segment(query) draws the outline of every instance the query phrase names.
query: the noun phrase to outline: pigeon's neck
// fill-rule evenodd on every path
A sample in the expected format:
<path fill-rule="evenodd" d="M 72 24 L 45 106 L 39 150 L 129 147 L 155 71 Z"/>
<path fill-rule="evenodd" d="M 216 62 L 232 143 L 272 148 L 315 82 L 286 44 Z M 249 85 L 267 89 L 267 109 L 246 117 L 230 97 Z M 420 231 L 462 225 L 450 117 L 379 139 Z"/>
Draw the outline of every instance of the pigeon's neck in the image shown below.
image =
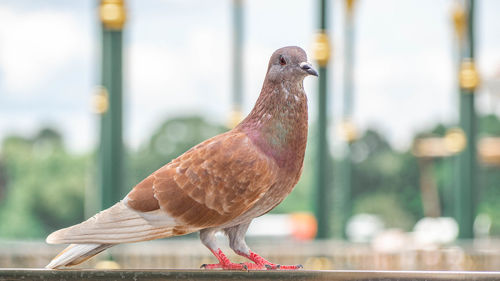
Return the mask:
<path fill-rule="evenodd" d="M 254 108 L 243 122 L 238 127 L 246 132 L 255 144 L 261 148 L 263 152 L 273 157 L 280 166 L 297 165 L 298 163 L 301 168 L 304 155 L 307 138 L 308 121 L 307 104 L 307 98 L 304 91 L 302 80 L 298 81 L 266 81 Z"/>

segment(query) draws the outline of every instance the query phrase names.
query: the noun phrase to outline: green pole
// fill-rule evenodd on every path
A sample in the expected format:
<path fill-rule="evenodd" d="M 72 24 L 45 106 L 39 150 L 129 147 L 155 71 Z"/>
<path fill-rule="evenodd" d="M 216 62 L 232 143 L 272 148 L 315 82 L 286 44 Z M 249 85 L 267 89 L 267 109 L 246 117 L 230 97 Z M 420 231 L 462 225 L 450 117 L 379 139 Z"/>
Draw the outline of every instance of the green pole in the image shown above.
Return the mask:
<path fill-rule="evenodd" d="M 315 185 L 316 187 L 315 213 L 318 223 L 318 229 L 317 238 L 321 239 L 328 238 L 330 234 L 330 199 L 329 178 L 330 170 L 328 166 L 329 156 L 327 136 L 327 87 L 328 75 L 327 68 L 330 55 L 330 50 L 327 32 L 327 0 L 319 0 L 320 8 L 320 20 L 319 25 L 320 29 L 315 46 L 315 58 L 318 62 L 319 66 L 318 105 L 318 125 L 317 130 L 316 167 Z"/>
<path fill-rule="evenodd" d="M 453 164 L 456 156 L 451 156 L 443 158 L 443 162 L 445 174 L 443 185 L 443 196 L 444 194 L 443 203 L 443 215 L 447 217 L 454 217 L 454 208 L 453 177 L 454 179 L 453 170 Z"/>
<path fill-rule="evenodd" d="M 114 0 L 102 0 L 99 8 L 102 30 L 102 91 L 101 95 L 107 100 L 106 105 L 101 111 L 100 147 L 99 156 L 99 185 L 101 193 L 101 209 L 105 209 L 111 206 L 121 199 L 122 195 L 123 177 L 123 151 L 122 128 L 122 29 L 125 22 L 125 10 L 123 1 Z"/>
<path fill-rule="evenodd" d="M 455 213 L 457 221 L 459 225 L 459 238 L 464 239 L 473 238 L 473 223 L 475 216 L 475 204 L 477 191 L 475 188 L 476 183 L 475 179 L 476 169 L 476 116 L 474 103 L 475 95 L 475 88 L 478 82 L 477 73 L 474 66 L 474 0 L 467 0 L 465 6 L 466 25 L 463 46 L 463 51 L 459 74 L 460 86 L 460 96 L 459 100 L 460 106 L 460 126 L 465 135 L 466 141 L 466 146 L 458 155 L 458 176 L 457 189 L 455 193 Z"/>
<path fill-rule="evenodd" d="M 345 154 L 340 164 L 341 166 L 340 172 L 341 182 L 340 190 L 341 204 L 341 231 L 342 237 L 346 238 L 346 228 L 347 222 L 352 214 L 352 170 L 351 149 L 351 145 L 355 138 L 353 130 L 352 116 L 353 106 L 353 70 L 354 58 L 353 54 L 354 38 L 354 29 L 353 18 L 354 0 L 345 0 L 346 10 L 344 28 L 344 60 L 343 103 L 343 128 L 344 138 L 346 142 L 345 149 Z"/>
<path fill-rule="evenodd" d="M 230 119 L 230 127 L 233 128 L 242 120 L 242 109 L 243 95 L 242 91 L 243 71 L 243 45 L 244 23 L 243 4 L 243 0 L 233 0 L 233 50 L 232 54 L 233 56 L 232 60 L 233 78 L 232 86 L 233 90 L 233 102 L 232 115 Z"/>

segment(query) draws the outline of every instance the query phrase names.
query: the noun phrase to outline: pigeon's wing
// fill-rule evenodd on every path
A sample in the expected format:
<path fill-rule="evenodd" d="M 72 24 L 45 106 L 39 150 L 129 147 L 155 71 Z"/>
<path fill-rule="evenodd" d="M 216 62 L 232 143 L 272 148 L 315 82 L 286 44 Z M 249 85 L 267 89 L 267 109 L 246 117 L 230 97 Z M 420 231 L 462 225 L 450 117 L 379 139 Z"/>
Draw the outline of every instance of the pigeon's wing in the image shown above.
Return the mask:
<path fill-rule="evenodd" d="M 210 139 L 196 146 L 154 173 L 133 189 L 126 198 L 128 206 L 139 211 L 150 212 L 159 209 L 177 221 L 180 225 L 175 229 L 181 234 L 185 229 L 211 227 L 223 224 L 242 214 L 253 206 L 268 190 L 277 180 L 278 168 L 274 160 L 261 152 L 244 133 L 231 131 Z"/>
<path fill-rule="evenodd" d="M 140 183 L 121 201 L 80 224 L 56 231 L 47 237 L 47 243 L 79 243 L 113 244 L 149 240 L 194 232 L 202 228 L 220 225 L 233 219 L 252 207 L 255 202 L 264 195 L 276 180 L 278 168 L 273 160 L 262 153 L 244 133 L 229 132 L 210 139 L 196 146 L 154 173 Z"/>

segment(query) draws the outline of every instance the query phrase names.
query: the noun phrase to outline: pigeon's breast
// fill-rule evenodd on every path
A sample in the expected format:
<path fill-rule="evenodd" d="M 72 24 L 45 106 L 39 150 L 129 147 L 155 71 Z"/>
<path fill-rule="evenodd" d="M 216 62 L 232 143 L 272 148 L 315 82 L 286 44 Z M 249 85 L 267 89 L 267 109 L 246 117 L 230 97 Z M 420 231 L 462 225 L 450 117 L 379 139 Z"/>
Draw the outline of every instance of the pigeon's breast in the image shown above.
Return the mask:
<path fill-rule="evenodd" d="M 270 211 L 284 200 L 293 189 L 293 188 L 297 183 L 301 175 L 305 150 L 305 144 L 304 147 L 298 147 L 294 156 L 290 156 L 290 161 L 294 163 L 280 168 L 278 179 L 256 203 L 247 211 L 230 222 L 222 226 L 221 228 L 231 227 L 239 224 L 247 222 Z"/>
<path fill-rule="evenodd" d="M 265 195 L 255 203 L 253 207 L 247 211 L 230 222 L 220 227 L 221 228 L 225 228 L 237 225 L 248 222 L 257 217 L 264 215 L 270 211 L 284 200 L 291 191 L 295 184 L 291 185 L 290 183 L 280 182 L 282 183 L 277 183 L 271 187 Z"/>

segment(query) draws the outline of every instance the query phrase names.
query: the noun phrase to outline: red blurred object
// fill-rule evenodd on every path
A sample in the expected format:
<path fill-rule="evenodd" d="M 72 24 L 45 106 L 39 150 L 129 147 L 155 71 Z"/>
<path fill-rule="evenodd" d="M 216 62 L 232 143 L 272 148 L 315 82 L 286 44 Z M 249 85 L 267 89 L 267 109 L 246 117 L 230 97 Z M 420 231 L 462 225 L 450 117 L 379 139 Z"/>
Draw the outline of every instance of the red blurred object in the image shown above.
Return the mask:
<path fill-rule="evenodd" d="M 308 213 L 295 213 L 291 214 L 292 228 L 292 234 L 293 238 L 300 240 L 313 240 L 317 233 L 317 222 L 315 218 L 312 214 Z"/>

